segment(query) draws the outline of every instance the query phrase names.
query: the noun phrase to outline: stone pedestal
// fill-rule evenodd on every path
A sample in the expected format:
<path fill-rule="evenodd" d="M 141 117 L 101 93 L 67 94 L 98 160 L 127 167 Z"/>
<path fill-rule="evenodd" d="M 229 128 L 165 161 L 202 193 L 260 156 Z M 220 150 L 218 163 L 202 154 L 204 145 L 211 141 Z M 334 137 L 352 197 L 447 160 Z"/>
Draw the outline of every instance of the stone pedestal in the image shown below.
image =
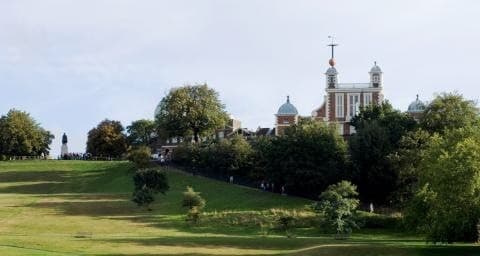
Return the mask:
<path fill-rule="evenodd" d="M 64 155 L 68 155 L 68 148 L 67 144 L 62 144 L 61 149 L 61 156 L 63 157 Z"/>

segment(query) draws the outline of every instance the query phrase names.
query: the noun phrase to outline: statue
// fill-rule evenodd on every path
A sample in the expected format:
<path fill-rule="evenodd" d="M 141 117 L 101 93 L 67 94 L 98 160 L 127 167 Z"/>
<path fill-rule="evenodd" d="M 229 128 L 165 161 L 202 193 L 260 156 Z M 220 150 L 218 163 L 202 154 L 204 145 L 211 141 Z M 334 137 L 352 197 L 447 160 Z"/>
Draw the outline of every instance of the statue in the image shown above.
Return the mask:
<path fill-rule="evenodd" d="M 62 138 L 61 155 L 60 155 L 62 158 L 67 155 L 68 155 L 68 145 L 67 147 L 68 140 L 67 135 L 64 133 L 62 137 Z"/>

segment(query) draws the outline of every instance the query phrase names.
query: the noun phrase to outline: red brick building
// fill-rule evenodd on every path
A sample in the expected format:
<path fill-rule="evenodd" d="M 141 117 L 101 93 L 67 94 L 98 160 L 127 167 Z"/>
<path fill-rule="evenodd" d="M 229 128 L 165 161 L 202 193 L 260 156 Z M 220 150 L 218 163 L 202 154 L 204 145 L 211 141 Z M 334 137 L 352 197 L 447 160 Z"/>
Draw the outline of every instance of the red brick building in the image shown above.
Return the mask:
<path fill-rule="evenodd" d="M 326 94 L 323 102 L 317 109 L 313 110 L 311 115 L 313 119 L 322 121 L 336 125 L 338 130 L 341 135 L 347 136 L 355 132 L 354 127 L 350 125 L 351 118 L 356 115 L 361 108 L 370 104 L 378 104 L 383 101 L 383 92 L 382 94 L 383 84 L 382 71 L 376 62 L 369 72 L 370 81 L 363 83 L 339 83 L 338 76 L 339 73 L 335 67 L 335 62 L 332 54 L 332 58 L 329 62 L 330 66 L 325 73 L 326 77 L 325 90 Z"/>
<path fill-rule="evenodd" d="M 275 135 L 280 136 L 284 134 L 284 129 L 294 124 L 298 123 L 298 119 L 299 117 L 298 112 L 295 106 L 292 104 L 290 102 L 289 96 L 287 96 L 287 100 L 278 110 L 276 115 L 276 124 Z"/>

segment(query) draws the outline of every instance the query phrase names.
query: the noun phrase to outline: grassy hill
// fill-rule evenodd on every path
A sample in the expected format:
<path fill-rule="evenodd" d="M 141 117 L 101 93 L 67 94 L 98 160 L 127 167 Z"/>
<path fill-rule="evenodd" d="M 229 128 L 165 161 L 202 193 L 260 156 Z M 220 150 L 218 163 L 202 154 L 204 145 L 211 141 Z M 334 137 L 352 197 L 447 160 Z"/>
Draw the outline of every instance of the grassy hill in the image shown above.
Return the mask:
<path fill-rule="evenodd" d="M 316 220 L 305 208 L 312 202 L 300 198 L 288 197 L 185 174 L 173 169 L 166 170 L 171 188 L 165 196 L 159 194 L 151 212 L 136 207 L 130 200 L 132 189 L 131 175 L 133 171 L 128 162 L 45 161 L 19 161 L 14 162 L 0 162 L 0 255 L 329 255 L 480 255 L 480 247 L 469 244 L 463 244 L 445 247 L 426 245 L 421 238 L 384 230 L 362 230 L 355 233 L 352 239 L 344 241 L 333 240 L 331 236 L 322 234 L 320 230 L 306 226 L 295 230 L 296 238 L 286 238 L 282 232 L 271 229 L 271 219 L 286 213 L 295 215 L 307 222 Z M 185 186 L 193 186 L 207 201 L 203 222 L 195 227 L 184 222 L 184 210 L 179 206 Z"/>

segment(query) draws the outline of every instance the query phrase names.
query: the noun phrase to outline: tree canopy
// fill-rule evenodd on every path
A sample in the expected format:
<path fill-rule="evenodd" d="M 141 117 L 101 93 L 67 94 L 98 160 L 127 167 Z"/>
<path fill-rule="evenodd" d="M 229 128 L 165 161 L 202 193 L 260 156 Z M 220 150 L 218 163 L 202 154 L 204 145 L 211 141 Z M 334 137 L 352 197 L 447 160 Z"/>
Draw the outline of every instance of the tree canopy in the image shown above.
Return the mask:
<path fill-rule="evenodd" d="M 471 125 L 479 123 L 479 110 L 473 101 L 464 99 L 463 95 L 456 93 L 443 93 L 436 97 L 426 108 L 420 122 L 422 128 L 431 133 L 442 133 L 447 129 L 452 129 L 471 126 Z"/>
<path fill-rule="evenodd" d="M 126 152 L 127 148 L 126 137 L 124 133 L 123 134 L 124 129 L 122 125 L 119 121 L 110 120 L 106 119 L 98 124 L 95 128 L 91 129 L 88 133 L 87 148 L 87 152 L 94 156 L 109 157 L 119 157 Z"/>
<path fill-rule="evenodd" d="M 31 156 L 48 155 L 50 150 L 50 145 L 54 137 L 51 133 L 43 128 L 26 112 L 13 109 L 0 118 L 0 155 L 17 156 Z"/>
<path fill-rule="evenodd" d="M 399 181 L 398 169 L 393 168 L 389 156 L 398 149 L 402 137 L 411 131 L 415 130 L 417 125 L 413 118 L 393 108 L 390 103 L 385 102 L 379 105 L 372 105 L 366 108 L 362 109 L 358 115 L 351 119 L 351 123 L 355 128 L 356 132 L 350 139 L 350 150 L 354 171 L 354 180 L 358 184 L 361 198 L 366 201 L 384 204 L 391 198 L 393 192 L 397 190 Z"/>
<path fill-rule="evenodd" d="M 148 146 L 152 143 L 152 141 L 155 136 L 156 129 L 155 122 L 151 120 L 143 119 L 138 120 L 134 121 L 130 125 L 126 127 L 127 133 L 127 141 L 129 145 L 137 146 L 141 145 Z"/>
<path fill-rule="evenodd" d="M 200 136 L 208 135 L 215 131 L 215 129 L 222 128 L 225 124 L 228 117 L 220 100 L 216 91 L 210 88 L 205 84 L 199 85 L 187 85 L 172 89 L 162 100 L 159 106 L 159 111 L 156 117 L 159 133 L 165 137 L 184 137 L 193 136 L 195 142 L 198 142 Z"/>

